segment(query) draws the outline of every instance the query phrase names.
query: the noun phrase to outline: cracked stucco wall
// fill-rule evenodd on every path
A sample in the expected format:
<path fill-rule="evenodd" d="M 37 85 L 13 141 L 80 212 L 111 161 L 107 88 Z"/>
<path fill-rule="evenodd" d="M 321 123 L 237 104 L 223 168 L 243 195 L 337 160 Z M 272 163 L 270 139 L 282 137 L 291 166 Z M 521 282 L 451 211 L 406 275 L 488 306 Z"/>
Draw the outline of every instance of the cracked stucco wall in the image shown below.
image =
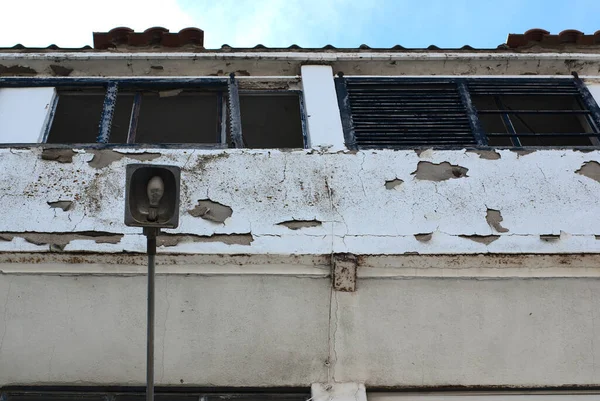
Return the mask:
<path fill-rule="evenodd" d="M 44 251 L 75 252 L 143 252 L 146 246 L 140 230 L 123 226 L 125 164 L 137 162 L 178 165 L 182 167 L 181 215 L 179 229 L 166 231 L 159 253 L 239 254 L 319 254 L 342 253 L 368 254 L 571 253 L 596 253 L 600 251 L 599 179 L 597 166 L 600 159 L 600 151 L 544 150 L 525 152 L 502 150 L 486 153 L 466 151 L 377 151 L 320 153 L 315 151 L 187 150 L 44 150 L 37 148 L 0 149 L 0 168 L 5 172 L 0 187 L 0 207 L 9 213 L 0 230 L 0 252 Z"/>

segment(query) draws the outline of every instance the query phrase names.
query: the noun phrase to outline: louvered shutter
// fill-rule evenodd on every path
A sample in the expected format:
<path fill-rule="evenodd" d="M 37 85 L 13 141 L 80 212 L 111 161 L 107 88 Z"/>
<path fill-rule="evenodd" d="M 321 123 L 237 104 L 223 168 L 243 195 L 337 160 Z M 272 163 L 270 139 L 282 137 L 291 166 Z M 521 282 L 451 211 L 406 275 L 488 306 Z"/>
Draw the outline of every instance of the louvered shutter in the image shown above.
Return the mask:
<path fill-rule="evenodd" d="M 462 98 L 457 84 L 450 80 L 430 80 L 382 78 L 336 78 L 340 109 L 348 115 L 343 115 L 346 140 L 348 148 L 366 149 L 381 148 L 394 149 L 423 146 L 476 146 L 467 111 L 467 106 Z"/>

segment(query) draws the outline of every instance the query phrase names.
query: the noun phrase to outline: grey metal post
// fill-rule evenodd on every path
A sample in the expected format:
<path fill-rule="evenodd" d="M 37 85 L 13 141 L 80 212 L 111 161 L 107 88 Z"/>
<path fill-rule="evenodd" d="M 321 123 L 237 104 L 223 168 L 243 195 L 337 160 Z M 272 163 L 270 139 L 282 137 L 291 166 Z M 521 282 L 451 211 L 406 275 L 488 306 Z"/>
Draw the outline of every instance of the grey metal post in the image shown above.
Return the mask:
<path fill-rule="evenodd" d="M 159 230 L 155 228 L 144 228 L 144 233 L 147 237 L 148 270 L 147 287 L 147 376 L 146 401 L 154 401 L 154 343 L 155 309 L 155 266 L 156 244 L 156 237 Z"/>

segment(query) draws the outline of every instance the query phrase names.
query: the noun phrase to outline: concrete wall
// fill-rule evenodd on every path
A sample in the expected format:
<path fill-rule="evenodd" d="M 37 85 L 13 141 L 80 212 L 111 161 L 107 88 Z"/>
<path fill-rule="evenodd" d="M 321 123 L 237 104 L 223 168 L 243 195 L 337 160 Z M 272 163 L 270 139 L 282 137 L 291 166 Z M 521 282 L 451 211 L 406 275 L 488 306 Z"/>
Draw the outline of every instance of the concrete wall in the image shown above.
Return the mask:
<path fill-rule="evenodd" d="M 291 275 L 167 275 L 157 277 L 156 357 L 156 380 L 159 385 L 221 386 L 307 386 L 316 382 L 362 382 L 369 387 L 496 386 L 526 387 L 600 385 L 598 330 L 600 279 L 545 278 L 513 279 L 433 278 L 394 279 L 360 278 L 356 293 L 331 292 L 329 278 Z M 143 276 L 93 275 L 64 276 L 11 274 L 0 276 L 0 296 L 4 303 L 0 323 L 0 384 L 140 385 L 144 383 L 145 349 L 145 280 Z"/>

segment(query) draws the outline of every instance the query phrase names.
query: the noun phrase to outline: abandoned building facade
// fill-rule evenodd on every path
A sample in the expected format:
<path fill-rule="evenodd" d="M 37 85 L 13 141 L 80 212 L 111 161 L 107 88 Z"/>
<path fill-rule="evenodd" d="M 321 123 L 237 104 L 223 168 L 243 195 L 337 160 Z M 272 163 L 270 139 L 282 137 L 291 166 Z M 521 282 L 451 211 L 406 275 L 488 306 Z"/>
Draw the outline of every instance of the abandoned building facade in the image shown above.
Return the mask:
<path fill-rule="evenodd" d="M 141 230 L 123 225 L 125 167 L 133 162 L 172 165 L 181 167 L 180 227 L 162 232 L 158 239 L 156 299 L 156 384 L 159 389 L 271 389 L 320 401 L 339 399 L 402 401 L 451 395 L 486 400 L 519 393 L 524 399 L 599 399 L 600 391 L 600 36 L 572 30 L 554 34 L 538 29 L 512 35 L 496 49 L 461 49 L 351 48 L 234 48 L 204 49 L 202 30 L 191 28 L 174 33 L 159 27 L 140 32 L 119 28 L 94 35 L 94 46 L 78 49 L 13 47 L 0 49 L 0 208 L 0 391 L 3 401 L 22 399 L 19 392 L 44 386 L 92 388 L 143 386 L 145 379 L 146 242 Z"/>

